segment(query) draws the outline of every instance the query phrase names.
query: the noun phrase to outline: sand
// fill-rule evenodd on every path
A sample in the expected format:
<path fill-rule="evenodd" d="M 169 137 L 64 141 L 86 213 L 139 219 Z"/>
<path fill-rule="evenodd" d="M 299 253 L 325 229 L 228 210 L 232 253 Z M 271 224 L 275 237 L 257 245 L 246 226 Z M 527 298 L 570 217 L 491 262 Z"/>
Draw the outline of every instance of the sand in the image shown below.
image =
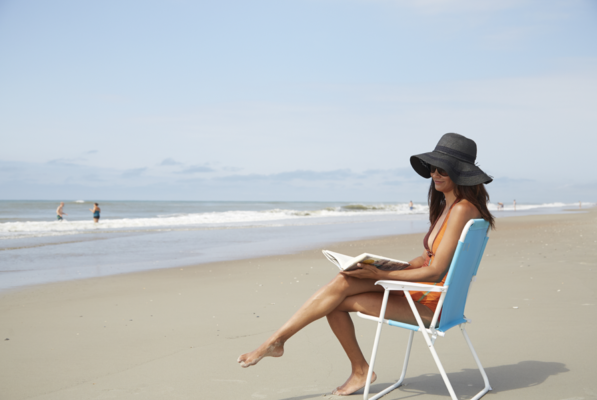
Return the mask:
<path fill-rule="evenodd" d="M 345 381 L 350 371 L 346 357 L 324 319 L 312 324 L 288 341 L 283 358 L 266 358 L 256 367 L 241 369 L 236 362 L 237 355 L 254 349 L 290 316 L 314 290 L 334 277 L 336 268 L 323 258 L 319 249 L 296 254 L 178 268 L 34 286 L 0 293 L 0 399 L 72 400 L 91 399 L 334 399 L 330 392 Z M 488 374 L 493 390 L 484 398 L 515 399 L 597 399 L 597 351 L 593 342 L 597 325 L 597 209 L 586 212 L 498 219 L 497 230 L 492 233 L 466 313 L 474 322 L 466 327 Z M 447 399 L 448 394 L 421 337 L 416 338 L 405 385 L 383 398 Z M 470 398 L 483 384 L 456 328 L 436 342 L 439 354 L 460 398 Z M 354 255 L 367 251 L 407 260 L 422 252 L 422 234 L 387 237 L 332 245 L 327 248 Z M 378 381 L 372 387 L 373 393 L 395 381 L 400 373 L 407 332 L 396 328 L 384 327 L 377 366 Z M 370 353 L 376 324 L 354 317 L 357 333 L 367 359 Z M 361 391 L 349 398 L 362 398 Z"/>

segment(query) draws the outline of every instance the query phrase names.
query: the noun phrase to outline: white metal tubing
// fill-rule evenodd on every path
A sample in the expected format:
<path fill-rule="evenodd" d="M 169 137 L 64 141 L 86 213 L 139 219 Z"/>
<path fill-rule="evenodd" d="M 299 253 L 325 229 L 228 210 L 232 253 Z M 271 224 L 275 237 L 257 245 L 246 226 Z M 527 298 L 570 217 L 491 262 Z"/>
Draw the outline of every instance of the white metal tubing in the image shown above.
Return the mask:
<path fill-rule="evenodd" d="M 430 325 L 430 329 L 435 330 L 437 322 L 443 306 L 443 303 L 447 293 L 447 291 L 441 293 L 439 301 L 431 323 Z"/>
<path fill-rule="evenodd" d="M 466 236 L 470 227 L 471 226 L 473 225 L 475 221 L 472 219 L 470 220 L 469 220 L 463 229 L 459 241 L 460 242 L 464 243 Z"/>
<path fill-rule="evenodd" d="M 374 396 L 368 400 L 376 400 L 388 393 L 401 386 L 405 377 L 411 350 L 414 335 L 415 331 L 411 331 L 410 333 L 406 351 L 402 374 L 399 379 L 396 383 L 388 387 Z"/>
<path fill-rule="evenodd" d="M 403 291 L 407 299 L 419 326 L 421 327 L 421 332 L 423 335 L 425 340 L 443 379 L 452 399 L 453 400 L 458 400 L 441 362 L 432 342 L 427 332 L 419 313 L 409 292 L 407 291 Z"/>
<path fill-rule="evenodd" d="M 406 351 L 405 358 L 403 366 L 403 370 L 400 378 L 398 382 L 399 383 L 401 384 L 405 377 L 411 350 L 415 331 L 411 331 L 409 337 Z"/>
<path fill-rule="evenodd" d="M 377 317 L 367 315 L 357 311 L 357 315 L 362 318 L 377 322 L 379 321 L 379 318 Z M 426 329 L 429 334 L 435 335 L 443 337 L 446 335 L 446 332 L 438 331 L 436 330 Z M 390 325 L 389 322 L 391 320 L 385 319 L 384 318 L 383 323 Z"/>
<path fill-rule="evenodd" d="M 396 383 L 394 384 L 375 395 L 370 398 L 369 400 L 376 400 L 380 398 L 400 386 L 400 384 Z"/>
<path fill-rule="evenodd" d="M 481 374 L 483 378 L 485 386 L 483 390 L 478 393 L 472 400 L 477 400 L 484 396 L 488 391 L 492 389 L 489 383 L 488 378 L 475 351 L 471 341 L 465 329 L 464 325 L 460 325 L 461 330 L 465 339 L 474 358 Z"/>
<path fill-rule="evenodd" d="M 371 380 L 372 375 L 379 341 L 384 318 L 385 318 L 385 313 L 390 291 L 386 289 L 384 292 L 380 314 L 375 338 L 369 367 L 367 377 L 364 393 L 364 399 L 367 400 L 370 388 Z"/>

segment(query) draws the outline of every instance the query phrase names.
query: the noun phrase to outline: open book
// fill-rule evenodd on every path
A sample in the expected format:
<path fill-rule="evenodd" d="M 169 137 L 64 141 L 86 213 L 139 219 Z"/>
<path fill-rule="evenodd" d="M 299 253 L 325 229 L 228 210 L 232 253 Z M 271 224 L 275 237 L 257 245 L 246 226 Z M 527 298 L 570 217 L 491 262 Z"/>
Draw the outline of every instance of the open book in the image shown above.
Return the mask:
<path fill-rule="evenodd" d="M 388 271 L 401 270 L 411 265 L 407 262 L 388 258 L 371 254 L 364 253 L 356 257 L 353 257 L 345 255 L 327 250 L 322 250 L 325 257 L 331 262 L 337 266 L 340 270 L 347 271 L 353 270 L 358 268 L 355 264 L 362 263 L 370 264 L 377 267 L 378 269 Z"/>

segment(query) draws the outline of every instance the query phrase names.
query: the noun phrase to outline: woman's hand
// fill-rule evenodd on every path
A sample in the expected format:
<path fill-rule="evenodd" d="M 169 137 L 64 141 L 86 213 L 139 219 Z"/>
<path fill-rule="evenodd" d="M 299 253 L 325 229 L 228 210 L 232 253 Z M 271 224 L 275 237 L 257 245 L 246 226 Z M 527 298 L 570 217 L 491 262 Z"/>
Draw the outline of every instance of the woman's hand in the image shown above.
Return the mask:
<path fill-rule="evenodd" d="M 360 279 L 372 279 L 379 280 L 384 279 L 385 274 L 376 267 L 372 265 L 363 263 L 358 263 L 357 266 L 359 269 L 348 271 L 342 271 L 341 273 L 345 275 Z"/>

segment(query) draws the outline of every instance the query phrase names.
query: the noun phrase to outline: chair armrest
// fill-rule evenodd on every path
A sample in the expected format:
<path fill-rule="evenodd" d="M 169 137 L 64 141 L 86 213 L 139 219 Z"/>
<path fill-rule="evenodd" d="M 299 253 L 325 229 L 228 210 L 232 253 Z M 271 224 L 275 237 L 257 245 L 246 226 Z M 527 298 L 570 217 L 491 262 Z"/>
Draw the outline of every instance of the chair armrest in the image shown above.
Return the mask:
<path fill-rule="evenodd" d="M 380 285 L 389 290 L 416 291 L 446 292 L 449 287 L 443 286 L 431 285 L 418 283 L 401 281 L 385 280 L 380 280 L 375 283 L 376 285 Z"/>

